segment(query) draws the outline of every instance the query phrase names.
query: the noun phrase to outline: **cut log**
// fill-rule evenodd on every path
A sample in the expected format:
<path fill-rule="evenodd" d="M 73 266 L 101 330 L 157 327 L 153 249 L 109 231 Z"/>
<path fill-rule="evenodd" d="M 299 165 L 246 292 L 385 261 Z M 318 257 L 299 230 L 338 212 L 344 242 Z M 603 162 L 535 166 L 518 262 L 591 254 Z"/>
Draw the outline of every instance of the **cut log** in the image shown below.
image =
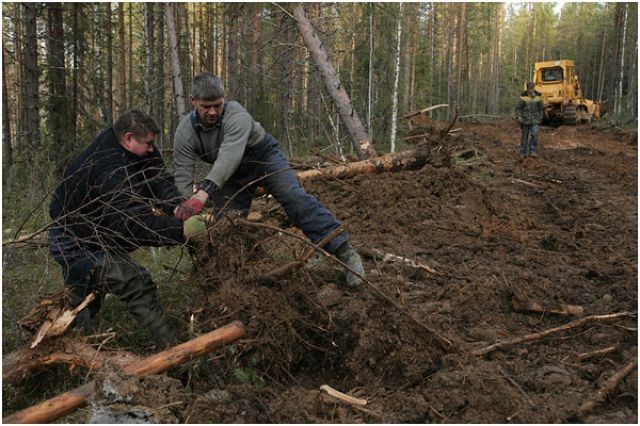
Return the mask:
<path fill-rule="evenodd" d="M 403 170 L 414 170 L 419 169 L 428 163 L 429 156 L 423 155 L 415 149 L 405 151 L 396 153 L 391 153 L 375 158 L 351 163 L 347 165 L 342 165 L 320 169 L 315 169 L 299 172 L 297 174 L 298 180 L 302 183 L 323 176 L 340 179 L 354 176 L 360 174 L 367 174 L 389 172 Z"/>
<path fill-rule="evenodd" d="M 159 374 L 187 361 L 203 355 L 221 346 L 231 343 L 245 335 L 244 325 L 237 320 L 225 326 L 217 329 L 207 334 L 131 364 L 123 369 L 124 374 L 139 375 Z M 58 396 L 5 417 L 2 423 L 49 423 L 85 405 L 88 398 L 93 394 L 95 387 L 95 381 L 84 385 Z"/>

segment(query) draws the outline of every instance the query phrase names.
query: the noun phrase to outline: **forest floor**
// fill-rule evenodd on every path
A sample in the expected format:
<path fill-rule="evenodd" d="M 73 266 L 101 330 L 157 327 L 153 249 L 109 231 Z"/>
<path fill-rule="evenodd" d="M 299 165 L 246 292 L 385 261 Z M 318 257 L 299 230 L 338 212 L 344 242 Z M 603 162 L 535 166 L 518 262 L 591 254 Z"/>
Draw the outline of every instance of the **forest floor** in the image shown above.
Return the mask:
<path fill-rule="evenodd" d="M 277 268 L 306 248 L 300 241 L 276 235 L 267 228 L 223 233 L 209 259 L 198 259 L 198 274 L 188 276 L 189 299 L 180 306 L 179 316 L 195 315 L 196 331 L 204 332 L 238 319 L 247 326 L 247 337 L 170 375 L 135 379 L 128 402 L 110 403 L 98 395 L 90 405 L 61 421 L 100 420 L 107 406 L 116 407 L 128 421 L 195 423 L 562 423 L 638 423 L 637 368 L 619 382 L 607 397 L 585 411 L 579 411 L 605 384 L 606 380 L 637 358 L 637 133 L 625 134 L 588 125 L 541 128 L 539 158 L 521 160 L 518 155 L 519 130 L 512 120 L 489 123 L 467 122 L 457 124 L 462 130 L 431 146 L 431 161 L 419 170 L 362 175 L 345 180 L 321 179 L 305 183 L 305 189 L 323 202 L 346 225 L 354 245 L 366 254 L 374 250 L 410 259 L 423 266 L 363 255 L 368 281 L 355 291 L 344 287 L 341 268 L 325 256 L 312 257 L 305 267 L 271 283 L 260 283 L 248 278 Z M 473 353 L 492 344 L 559 327 L 581 318 L 623 312 L 634 313 L 617 319 L 586 321 L 566 330 L 498 348 L 485 354 Z M 254 206 L 264 222 L 294 232 L 278 204 L 263 197 Z M 365 406 L 344 403 L 319 390 L 324 384 L 367 401 Z M 526 309 L 534 303 L 543 308 L 538 313 Z M 572 312 L 556 313 L 569 305 L 575 306 Z"/>

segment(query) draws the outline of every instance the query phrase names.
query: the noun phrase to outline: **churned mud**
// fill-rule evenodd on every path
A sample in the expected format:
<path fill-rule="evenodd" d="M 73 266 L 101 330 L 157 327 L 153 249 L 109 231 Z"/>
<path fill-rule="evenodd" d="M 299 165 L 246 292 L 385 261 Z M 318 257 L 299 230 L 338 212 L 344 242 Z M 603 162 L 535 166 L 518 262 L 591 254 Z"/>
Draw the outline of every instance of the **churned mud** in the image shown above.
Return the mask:
<path fill-rule="evenodd" d="M 342 268 L 330 258 L 316 253 L 302 266 L 275 278 L 267 274 L 305 255 L 310 248 L 303 241 L 270 228 L 230 225 L 221 230 L 208 255 L 197 259 L 205 273 L 193 278 L 193 301 L 184 316 L 193 314 L 192 331 L 197 334 L 239 319 L 248 327 L 245 339 L 183 367 L 164 378 L 118 379 L 130 398 L 113 398 L 116 379 L 102 379 L 100 389 L 107 390 L 93 401 L 85 416 L 127 416 L 128 421 L 207 423 L 400 423 L 554 423 L 558 422 L 637 423 L 637 369 L 620 381 L 606 398 L 585 411 L 581 409 L 612 376 L 637 357 L 637 320 L 635 315 L 585 322 L 569 329 L 480 354 L 476 351 L 496 343 L 561 326 L 584 317 L 637 311 L 637 137 L 588 127 L 542 127 L 538 159 L 519 160 L 517 149 L 519 134 L 515 123 L 506 121 L 488 124 L 465 122 L 455 136 L 428 142 L 432 160 L 419 170 L 363 175 L 341 181 L 325 178 L 305 183 L 305 187 L 336 214 L 351 234 L 352 243 L 363 252 L 368 281 L 355 291 L 342 285 Z M 254 206 L 263 223 L 299 236 L 275 202 L 263 197 Z M 319 390 L 323 384 L 367 401 L 366 405 L 347 404 Z M 426 123 L 415 123 L 417 135 Z"/>

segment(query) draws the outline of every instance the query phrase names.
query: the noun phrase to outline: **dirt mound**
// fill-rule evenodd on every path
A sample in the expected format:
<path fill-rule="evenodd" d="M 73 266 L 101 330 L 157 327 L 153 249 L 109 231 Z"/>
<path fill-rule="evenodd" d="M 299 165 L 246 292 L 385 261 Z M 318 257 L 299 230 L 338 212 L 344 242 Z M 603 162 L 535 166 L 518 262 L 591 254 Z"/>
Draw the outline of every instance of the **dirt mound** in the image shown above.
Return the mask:
<path fill-rule="evenodd" d="M 305 245 L 267 230 L 246 230 L 223 242 L 219 252 L 241 254 L 242 259 L 211 267 L 201 288 L 214 309 L 206 313 L 222 320 L 241 319 L 248 325 L 250 342 L 239 344 L 233 360 L 245 366 L 243 384 L 224 388 L 234 394 L 219 409 L 204 409 L 215 421 L 269 422 L 567 422 L 603 381 L 636 355 L 634 319 L 583 327 L 526 345 L 515 345 L 482 357 L 468 355 L 475 348 L 568 323 L 575 318 L 550 313 L 568 304 L 581 307 L 584 315 L 637 310 L 635 215 L 635 150 L 615 139 L 599 149 L 592 138 L 614 137 L 581 129 L 542 129 L 540 159 L 518 162 L 516 146 L 505 137 L 504 127 L 478 125 L 440 146 L 449 161 L 432 161 L 419 170 L 358 176 L 344 181 L 324 179 L 304 184 L 348 226 L 353 242 L 365 253 L 385 253 L 413 260 L 428 269 L 366 256 L 369 284 L 352 293 L 342 286 L 340 268 L 325 257 L 315 257 L 303 268 L 267 284 L 254 278 L 298 258 Z M 613 397 L 584 419 L 600 421 L 613 418 L 636 421 L 637 372 L 620 382 Z M 350 406 L 318 391 L 323 383 L 368 400 L 366 407 Z M 260 208 L 270 224 L 291 230 L 282 211 L 269 204 Z M 455 349 L 444 348 L 429 330 L 453 341 Z M 227 355 L 213 370 L 234 371 Z M 529 312 L 517 303 L 534 301 L 543 311 Z M 604 356 L 584 357 L 603 347 L 615 347 Z M 191 419 L 207 417 L 194 408 Z M 586 134 L 589 138 L 571 142 Z"/>

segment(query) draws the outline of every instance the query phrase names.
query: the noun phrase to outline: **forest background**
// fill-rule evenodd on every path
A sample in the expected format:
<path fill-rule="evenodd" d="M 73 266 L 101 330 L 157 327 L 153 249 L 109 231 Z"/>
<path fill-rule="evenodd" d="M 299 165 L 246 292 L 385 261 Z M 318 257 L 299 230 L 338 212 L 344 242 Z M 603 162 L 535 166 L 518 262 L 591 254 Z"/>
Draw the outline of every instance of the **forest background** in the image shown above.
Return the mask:
<path fill-rule="evenodd" d="M 225 81 L 229 99 L 237 100 L 278 139 L 288 158 L 305 159 L 312 155 L 348 156 L 352 152 L 351 141 L 292 15 L 292 3 L 30 3 L 2 2 L 3 238 L 11 238 L 22 230 L 32 232 L 47 226 L 49 198 L 67 163 L 124 110 L 134 107 L 150 113 L 163 129 L 156 142 L 170 164 L 173 133 L 182 115 L 189 111 L 188 97 L 191 77 L 200 71 L 213 71 Z M 432 112 L 436 119 L 451 119 L 457 109 L 460 119 L 471 116 L 510 117 L 517 98 L 538 60 L 574 59 L 584 93 L 588 98 L 607 102 L 609 120 L 620 126 L 637 126 L 638 105 L 637 84 L 637 3 L 552 3 L 331 3 L 304 3 L 305 10 L 378 153 L 404 149 L 404 128 L 396 126 L 403 114 L 438 104 L 449 104 Z M 22 267 L 8 278 L 29 283 L 54 280 L 29 258 L 44 255 L 37 251 L 10 255 Z M 3 310 L 3 329 L 13 309 Z M 4 305 L 8 290 L 3 286 Z"/>
<path fill-rule="evenodd" d="M 135 107 L 149 112 L 162 126 L 158 147 L 170 150 L 176 124 L 189 109 L 188 98 L 192 75 L 205 70 L 218 74 L 225 81 L 229 98 L 240 101 L 266 129 L 278 138 L 289 157 L 303 157 L 315 152 L 339 153 L 351 143 L 294 20 L 289 3 L 3 3 L 3 77 L 3 189 L 11 191 L 17 178 L 24 193 L 24 177 L 37 177 L 41 191 L 51 189 L 49 178 L 57 179 L 69 160 L 125 109 Z M 560 9 L 551 3 L 305 3 L 305 9 L 378 152 L 390 151 L 398 118 L 408 112 L 442 103 L 451 107 L 434 111 L 435 118 L 449 119 L 457 108 L 461 116 L 476 114 L 509 116 L 525 81 L 531 78 L 534 62 L 561 58 L 574 59 L 586 97 L 607 103 L 611 118 L 621 125 L 637 123 L 637 3 L 564 3 Z"/>

